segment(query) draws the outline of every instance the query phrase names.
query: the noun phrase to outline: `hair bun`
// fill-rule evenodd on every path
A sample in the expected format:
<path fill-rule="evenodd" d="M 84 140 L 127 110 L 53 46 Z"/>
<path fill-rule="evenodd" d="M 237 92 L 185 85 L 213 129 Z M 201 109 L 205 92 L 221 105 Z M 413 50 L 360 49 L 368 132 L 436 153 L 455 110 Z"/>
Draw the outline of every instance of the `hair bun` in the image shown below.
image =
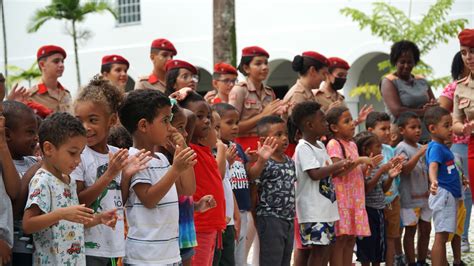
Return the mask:
<path fill-rule="evenodd" d="M 297 72 L 300 72 L 302 70 L 303 66 L 303 57 L 300 55 L 296 55 L 293 60 L 292 63 L 292 69 Z"/>

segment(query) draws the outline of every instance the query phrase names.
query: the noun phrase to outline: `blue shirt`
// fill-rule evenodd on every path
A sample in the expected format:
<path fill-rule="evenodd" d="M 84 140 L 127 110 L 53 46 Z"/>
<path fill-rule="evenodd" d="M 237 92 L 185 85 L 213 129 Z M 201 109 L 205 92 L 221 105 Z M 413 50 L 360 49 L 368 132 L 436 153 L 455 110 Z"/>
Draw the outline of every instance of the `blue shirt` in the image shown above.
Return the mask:
<path fill-rule="evenodd" d="M 386 193 L 385 191 L 385 201 L 384 199 L 385 204 L 390 204 L 399 194 L 400 176 L 397 176 L 392 182 L 392 184 L 390 188 Z M 388 163 L 395 155 L 394 147 L 393 149 L 390 145 L 382 144 L 382 153 L 384 158 L 383 160 L 383 164 Z M 383 181 L 385 181 L 388 177 L 388 175 L 385 175 Z"/>
<path fill-rule="evenodd" d="M 439 143 L 435 141 L 431 141 L 428 145 L 428 148 L 426 152 L 426 162 L 429 168 L 429 163 L 435 162 L 439 164 L 438 173 L 438 186 L 443 188 L 447 190 L 452 193 L 455 198 L 461 198 L 462 196 L 459 174 L 456 168 L 455 164 L 454 155 L 446 145 Z"/>
<path fill-rule="evenodd" d="M 249 211 L 251 207 L 250 195 L 249 184 L 246 170 L 245 166 L 248 160 L 242 147 L 237 143 L 235 143 L 237 150 L 237 157 L 234 163 L 230 167 L 230 182 L 240 211 Z"/>

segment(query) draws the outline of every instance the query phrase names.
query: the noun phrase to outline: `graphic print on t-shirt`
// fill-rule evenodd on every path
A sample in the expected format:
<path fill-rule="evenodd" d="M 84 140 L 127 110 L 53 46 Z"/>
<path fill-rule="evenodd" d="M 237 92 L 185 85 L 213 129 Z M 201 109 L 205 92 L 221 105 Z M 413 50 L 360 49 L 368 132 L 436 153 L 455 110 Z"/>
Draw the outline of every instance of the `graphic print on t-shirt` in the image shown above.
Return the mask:
<path fill-rule="evenodd" d="M 329 176 L 320 180 L 319 185 L 319 191 L 321 195 L 322 195 L 331 201 L 331 203 L 335 202 L 336 200 L 336 196 L 335 194 L 333 185 L 331 181 L 331 177 Z"/>

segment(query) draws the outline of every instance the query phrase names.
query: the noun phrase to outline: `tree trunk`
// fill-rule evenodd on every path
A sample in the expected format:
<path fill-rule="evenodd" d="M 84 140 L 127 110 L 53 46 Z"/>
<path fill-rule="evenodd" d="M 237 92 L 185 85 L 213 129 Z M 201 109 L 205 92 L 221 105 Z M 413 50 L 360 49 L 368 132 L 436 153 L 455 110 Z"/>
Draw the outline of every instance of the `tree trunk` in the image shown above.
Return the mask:
<path fill-rule="evenodd" d="M 7 66 L 8 64 L 7 47 L 6 28 L 5 22 L 4 1 L 2 0 L 0 0 L 1 15 L 2 23 L 3 44 L 4 48 L 4 75 L 6 79 L 8 76 L 8 70 Z"/>
<path fill-rule="evenodd" d="M 213 0 L 213 59 L 214 63 L 223 62 L 229 63 L 235 66 L 236 64 L 236 42 L 235 19 L 235 0 Z"/>
<path fill-rule="evenodd" d="M 77 88 L 79 91 L 81 84 L 80 69 L 79 64 L 78 49 L 77 40 L 76 23 L 73 19 L 72 24 L 72 34 L 74 47 L 75 61 L 76 68 L 77 84 L 78 86 Z"/>

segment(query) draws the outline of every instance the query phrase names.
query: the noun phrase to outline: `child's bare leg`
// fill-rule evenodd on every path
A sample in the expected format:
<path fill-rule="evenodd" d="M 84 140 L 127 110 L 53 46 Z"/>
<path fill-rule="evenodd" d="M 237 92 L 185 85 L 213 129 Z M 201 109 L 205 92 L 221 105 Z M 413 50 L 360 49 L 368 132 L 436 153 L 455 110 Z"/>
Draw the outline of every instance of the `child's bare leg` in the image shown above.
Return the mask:
<path fill-rule="evenodd" d="M 442 233 L 436 233 L 435 235 L 435 239 L 432 248 L 431 257 L 432 265 L 435 266 L 443 266 L 447 265 L 446 250 L 446 243 L 448 239 L 449 233 L 445 232 L 440 232 Z"/>
<path fill-rule="evenodd" d="M 182 263 L 183 266 L 192 266 L 192 259 L 191 258 L 189 259 L 183 260 Z"/>
<path fill-rule="evenodd" d="M 416 262 L 415 255 L 414 238 L 416 233 L 417 228 L 416 224 L 415 226 L 406 226 L 405 228 L 405 232 L 403 240 L 403 246 L 407 260 L 408 263 L 414 263 Z"/>
<path fill-rule="evenodd" d="M 403 254 L 402 243 L 401 235 L 400 233 L 400 237 L 394 239 L 395 253 L 395 255 L 401 255 Z M 403 230 L 404 229 L 401 229 L 401 233 Z"/>
<path fill-rule="evenodd" d="M 395 240 L 396 239 L 387 237 L 386 240 L 386 255 L 385 259 L 386 265 L 393 265 L 395 253 Z"/>
<path fill-rule="evenodd" d="M 309 261 L 309 258 L 311 251 L 310 249 L 301 249 L 295 248 L 294 251 L 294 266 L 307 266 Z"/>
<path fill-rule="evenodd" d="M 343 265 L 352 265 L 352 261 L 354 248 L 356 241 L 356 240 L 355 236 L 348 236 L 348 239 L 344 248 L 343 259 Z"/>
<path fill-rule="evenodd" d="M 310 254 L 308 262 L 306 265 L 311 266 L 320 266 L 327 265 L 329 255 L 330 251 L 330 246 L 326 246 L 322 245 L 320 246 L 313 246 L 310 251 Z"/>
<path fill-rule="evenodd" d="M 418 233 L 417 254 L 418 261 L 425 261 L 427 257 L 428 248 L 429 244 L 429 240 L 431 229 L 431 223 L 420 220 L 418 224 L 419 233 Z"/>
<path fill-rule="evenodd" d="M 453 253 L 453 264 L 460 264 L 461 260 L 461 237 L 455 234 L 451 242 L 451 245 Z"/>
<path fill-rule="evenodd" d="M 348 237 L 349 236 L 337 236 L 336 239 L 334 246 L 331 253 L 330 261 L 330 265 L 333 266 L 343 266 L 343 256 L 340 255 L 343 254 L 344 248 L 346 244 Z"/>

